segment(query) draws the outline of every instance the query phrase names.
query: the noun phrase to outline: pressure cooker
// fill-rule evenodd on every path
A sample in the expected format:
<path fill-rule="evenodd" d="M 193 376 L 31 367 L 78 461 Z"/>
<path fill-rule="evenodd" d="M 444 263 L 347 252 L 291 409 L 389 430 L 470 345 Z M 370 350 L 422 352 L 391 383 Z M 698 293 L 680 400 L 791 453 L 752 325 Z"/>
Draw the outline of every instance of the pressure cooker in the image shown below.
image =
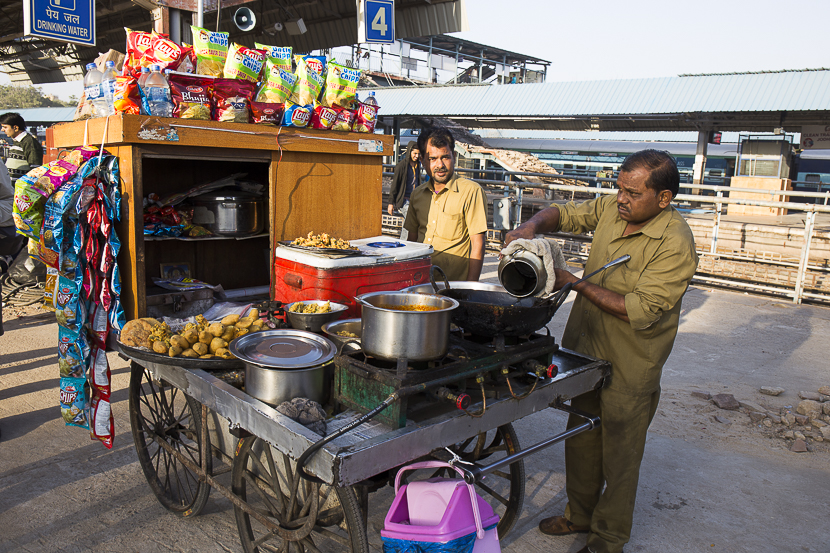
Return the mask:
<path fill-rule="evenodd" d="M 264 204 L 262 197 L 248 192 L 236 190 L 220 190 L 199 195 L 191 200 L 195 207 L 193 218 L 193 223 L 202 226 L 215 234 L 223 236 L 247 236 L 257 234 L 263 231 L 265 225 Z"/>

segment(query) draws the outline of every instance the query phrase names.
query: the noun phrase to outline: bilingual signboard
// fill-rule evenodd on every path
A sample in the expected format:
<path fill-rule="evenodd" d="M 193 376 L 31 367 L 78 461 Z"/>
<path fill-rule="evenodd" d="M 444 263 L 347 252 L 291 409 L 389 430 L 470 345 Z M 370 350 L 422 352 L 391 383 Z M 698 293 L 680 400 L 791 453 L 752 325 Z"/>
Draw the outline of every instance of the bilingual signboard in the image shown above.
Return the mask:
<path fill-rule="evenodd" d="M 95 0 L 24 0 L 24 35 L 33 36 L 67 42 L 92 46 L 96 44 L 95 25 Z"/>
<path fill-rule="evenodd" d="M 811 149 L 830 149 L 830 125 L 812 125 L 808 126 L 802 126 L 801 131 L 801 138 L 800 145 L 803 150 Z"/>

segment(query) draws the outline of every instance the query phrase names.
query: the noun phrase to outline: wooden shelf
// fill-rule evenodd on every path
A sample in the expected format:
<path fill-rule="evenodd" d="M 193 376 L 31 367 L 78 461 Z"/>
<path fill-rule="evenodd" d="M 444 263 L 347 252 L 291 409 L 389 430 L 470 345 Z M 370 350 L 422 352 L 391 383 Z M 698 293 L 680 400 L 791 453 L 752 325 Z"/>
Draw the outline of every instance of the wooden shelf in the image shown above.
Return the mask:
<path fill-rule="evenodd" d="M 236 237 L 228 236 L 189 237 L 185 237 L 181 236 L 177 237 L 164 237 L 160 236 L 144 235 L 144 242 L 150 241 L 154 242 L 159 241 L 203 242 L 221 240 L 247 240 L 266 237 L 269 237 L 269 233 L 255 234 L 257 235 Z"/>

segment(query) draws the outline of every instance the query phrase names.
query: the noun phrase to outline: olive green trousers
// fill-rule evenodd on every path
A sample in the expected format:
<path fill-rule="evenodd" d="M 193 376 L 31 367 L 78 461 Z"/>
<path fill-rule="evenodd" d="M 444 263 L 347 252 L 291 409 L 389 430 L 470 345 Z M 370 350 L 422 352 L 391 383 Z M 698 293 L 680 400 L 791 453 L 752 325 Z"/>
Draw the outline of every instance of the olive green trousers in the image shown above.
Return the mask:
<path fill-rule="evenodd" d="M 613 389 L 605 388 L 598 392 L 591 392 L 573 399 L 571 403 L 572 407 L 599 416 L 601 421 L 600 427 L 566 440 L 566 487 L 568 499 L 565 515 L 574 525 L 590 526 L 587 544 L 594 553 L 620 553 L 630 538 L 639 474 L 648 428 L 657 408 L 660 391 L 643 395 L 633 395 Z M 584 419 L 571 415 L 568 422 L 568 428 L 584 423 Z"/>

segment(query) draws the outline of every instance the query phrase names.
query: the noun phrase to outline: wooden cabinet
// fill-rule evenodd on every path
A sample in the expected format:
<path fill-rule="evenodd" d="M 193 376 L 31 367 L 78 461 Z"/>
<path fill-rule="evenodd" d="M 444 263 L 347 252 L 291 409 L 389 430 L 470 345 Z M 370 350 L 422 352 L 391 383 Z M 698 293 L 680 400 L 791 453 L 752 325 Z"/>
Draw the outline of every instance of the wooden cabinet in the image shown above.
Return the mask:
<path fill-rule="evenodd" d="M 146 315 L 146 289 L 162 263 L 188 262 L 194 277 L 229 289 L 269 284 L 275 242 L 315 232 L 352 240 L 381 235 L 381 191 L 383 155 L 392 155 L 392 136 L 160 118 L 144 116 L 118 115 L 57 125 L 49 129 L 48 146 L 60 150 L 87 144 L 101 145 L 119 158 L 122 182 L 122 221 L 115 227 L 123 246 L 118 259 L 123 281 L 122 300 L 128 319 Z M 237 173 L 246 173 L 245 179 L 266 185 L 268 234 L 259 238 L 167 240 L 145 239 L 143 232 L 143 199 L 152 191 L 163 197 Z"/>

